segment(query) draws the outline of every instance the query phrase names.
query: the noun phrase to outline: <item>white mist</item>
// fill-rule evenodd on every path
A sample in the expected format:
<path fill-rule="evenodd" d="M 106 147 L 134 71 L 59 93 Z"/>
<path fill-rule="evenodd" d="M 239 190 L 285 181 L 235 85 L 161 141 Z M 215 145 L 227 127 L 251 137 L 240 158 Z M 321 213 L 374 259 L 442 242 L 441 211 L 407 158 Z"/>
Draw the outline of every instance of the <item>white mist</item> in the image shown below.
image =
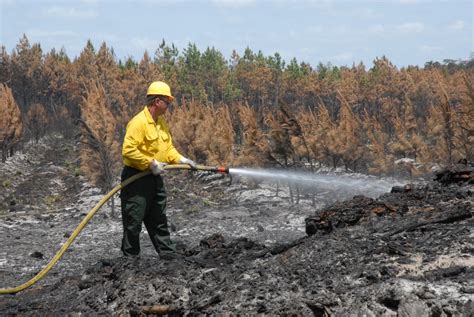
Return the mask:
<path fill-rule="evenodd" d="M 253 180 L 259 181 L 282 182 L 298 185 L 302 185 L 306 189 L 322 190 L 341 191 L 348 193 L 361 194 L 368 196 L 374 197 L 390 191 L 393 186 L 402 184 L 397 181 L 380 179 L 375 177 L 365 175 L 357 174 L 352 175 L 348 174 L 343 175 L 331 174 L 313 173 L 309 171 L 302 172 L 285 170 L 271 169 L 232 168 L 229 168 L 229 174 L 233 176 L 244 177 Z"/>

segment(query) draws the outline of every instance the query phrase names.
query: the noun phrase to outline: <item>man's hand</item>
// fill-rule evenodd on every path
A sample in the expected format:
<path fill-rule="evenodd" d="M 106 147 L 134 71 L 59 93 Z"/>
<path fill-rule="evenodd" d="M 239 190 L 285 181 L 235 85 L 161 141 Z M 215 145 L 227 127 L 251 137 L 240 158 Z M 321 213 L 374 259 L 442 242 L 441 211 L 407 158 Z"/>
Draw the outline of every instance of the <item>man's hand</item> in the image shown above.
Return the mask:
<path fill-rule="evenodd" d="M 156 161 L 158 160 L 153 159 L 151 162 L 149 167 L 153 175 L 156 176 L 161 174 L 165 171 L 164 167 L 168 164 L 161 162 Z"/>
<path fill-rule="evenodd" d="M 196 169 L 197 168 L 197 164 L 194 161 L 184 157 L 183 156 L 180 160 L 181 165 L 182 164 L 186 164 L 189 165 L 192 169 Z"/>

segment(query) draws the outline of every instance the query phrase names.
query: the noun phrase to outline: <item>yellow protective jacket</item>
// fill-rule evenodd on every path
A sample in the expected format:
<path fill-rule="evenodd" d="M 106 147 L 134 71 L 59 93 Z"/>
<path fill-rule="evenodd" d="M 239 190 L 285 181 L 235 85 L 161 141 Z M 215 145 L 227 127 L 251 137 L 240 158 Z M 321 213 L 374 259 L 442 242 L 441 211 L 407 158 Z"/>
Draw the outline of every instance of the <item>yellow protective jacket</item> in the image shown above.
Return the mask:
<path fill-rule="evenodd" d="M 147 170 L 152 159 L 162 162 L 175 164 L 179 162 L 182 156 L 173 145 L 171 136 L 169 131 L 169 127 L 162 116 L 158 117 L 157 124 L 153 119 L 146 105 L 143 110 L 130 120 L 127 126 L 124 140 L 122 148 L 123 164 L 141 170 Z"/>

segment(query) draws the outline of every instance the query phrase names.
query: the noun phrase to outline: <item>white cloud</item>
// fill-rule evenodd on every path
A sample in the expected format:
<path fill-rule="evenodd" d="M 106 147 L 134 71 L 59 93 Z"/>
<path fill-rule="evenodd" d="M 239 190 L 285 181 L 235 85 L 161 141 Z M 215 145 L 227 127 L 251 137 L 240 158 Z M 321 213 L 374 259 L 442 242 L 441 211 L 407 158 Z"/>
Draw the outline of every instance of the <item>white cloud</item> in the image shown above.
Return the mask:
<path fill-rule="evenodd" d="M 302 53 L 308 55 L 306 54 L 312 53 L 313 49 L 311 48 L 306 47 L 302 47 L 297 50 Z"/>
<path fill-rule="evenodd" d="M 383 25 L 377 24 L 379 25 L 373 25 L 368 28 L 369 32 L 375 34 L 383 34 L 385 31 L 385 27 Z"/>
<path fill-rule="evenodd" d="M 289 38 L 292 39 L 298 39 L 301 33 L 299 31 L 293 30 L 289 30 L 288 35 Z"/>
<path fill-rule="evenodd" d="M 95 39 L 98 41 L 102 42 L 104 41 L 110 45 L 110 42 L 114 42 L 119 40 L 121 38 L 116 34 L 107 33 L 101 32 L 96 32 L 98 33 L 93 33 L 91 36 L 91 38 Z"/>
<path fill-rule="evenodd" d="M 75 8 L 61 7 L 57 6 L 53 6 L 48 8 L 43 11 L 45 15 L 66 18 L 96 18 L 99 14 L 94 10 L 89 9 L 85 10 L 80 10 Z"/>
<path fill-rule="evenodd" d="M 140 4 L 142 3 L 149 7 L 152 7 L 153 9 L 167 7 L 177 7 L 181 5 L 185 5 L 185 4 L 193 1 L 188 0 L 129 0 L 127 1 L 121 1 L 124 2 L 134 3 Z M 108 1 L 112 3 L 112 5 L 115 5 L 120 2 L 116 0 L 96 0 L 98 1 L 105 2 L 103 1 Z M 200 3 L 198 2 L 196 1 L 196 3 Z"/>
<path fill-rule="evenodd" d="M 307 31 L 310 33 L 320 33 L 324 32 L 324 27 L 320 25 L 315 25 L 313 26 L 309 26 L 307 27 Z"/>
<path fill-rule="evenodd" d="M 346 61 L 350 61 L 353 59 L 353 55 L 352 52 L 345 52 L 329 57 L 328 60 L 333 61 L 342 62 Z"/>
<path fill-rule="evenodd" d="M 423 23 L 419 22 L 408 22 L 406 23 L 401 24 L 397 26 L 396 25 L 396 29 L 401 32 L 410 33 L 419 33 L 425 30 L 425 26 Z"/>
<path fill-rule="evenodd" d="M 229 15 L 225 17 L 225 22 L 231 24 L 240 24 L 244 23 L 245 20 L 244 17 L 237 15 Z"/>
<path fill-rule="evenodd" d="M 37 29 L 31 29 L 25 32 L 26 33 L 28 37 L 36 38 L 40 38 L 61 37 L 79 37 L 79 34 L 75 32 L 67 30 L 62 30 L 60 31 L 56 30 L 52 31 Z"/>
<path fill-rule="evenodd" d="M 417 3 L 420 1 L 416 0 L 399 0 L 397 1 L 403 4 L 406 4 L 404 3 L 408 4 Z"/>
<path fill-rule="evenodd" d="M 256 0 L 212 0 L 212 4 L 213 2 L 217 7 L 229 9 L 243 8 L 247 7 L 252 6 L 256 3 Z"/>
<path fill-rule="evenodd" d="M 419 50 L 424 53 L 432 53 L 438 51 L 442 51 L 443 49 L 443 47 L 437 46 L 421 45 L 420 47 L 419 45 Z"/>
<path fill-rule="evenodd" d="M 462 30 L 466 28 L 467 27 L 467 23 L 465 21 L 461 20 L 456 20 L 458 21 L 454 21 L 450 26 L 449 24 L 449 29 L 454 30 Z"/>
<path fill-rule="evenodd" d="M 135 37 L 137 38 L 132 38 L 130 42 L 131 42 L 132 46 L 140 50 L 145 51 L 143 50 L 148 50 L 148 53 L 155 53 L 150 51 L 150 49 L 156 46 L 157 42 L 158 41 L 145 37 Z"/>
<path fill-rule="evenodd" d="M 353 30 L 350 26 L 342 24 L 343 25 L 339 25 L 333 28 L 333 30 L 335 33 L 346 34 L 350 34 L 351 30 L 352 32 Z"/>
<path fill-rule="evenodd" d="M 360 8 L 351 12 L 351 15 L 358 18 L 374 18 L 380 15 L 374 10 L 369 8 Z"/>
<path fill-rule="evenodd" d="M 4 6 L 11 5 L 15 4 L 15 0 L 0 0 L 0 5 Z"/>

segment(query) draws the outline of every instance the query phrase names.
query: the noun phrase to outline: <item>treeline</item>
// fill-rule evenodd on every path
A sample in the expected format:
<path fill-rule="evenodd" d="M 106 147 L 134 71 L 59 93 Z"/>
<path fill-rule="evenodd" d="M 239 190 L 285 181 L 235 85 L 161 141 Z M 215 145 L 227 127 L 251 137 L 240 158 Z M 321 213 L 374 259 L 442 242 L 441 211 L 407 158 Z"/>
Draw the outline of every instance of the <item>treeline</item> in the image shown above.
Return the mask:
<path fill-rule="evenodd" d="M 110 187 L 120 165 L 120 146 L 127 121 L 143 107 L 147 85 L 154 80 L 163 80 L 169 83 L 177 100 L 169 118 L 176 145 L 182 152 L 201 163 L 255 166 L 306 166 L 313 168 L 320 166 L 343 167 L 354 171 L 385 175 L 401 172 L 410 174 L 427 172 L 436 164 L 448 164 L 462 159 L 473 160 L 474 100 L 474 61 L 427 62 L 423 68 L 414 66 L 398 69 L 385 57 L 376 58 L 370 66 L 359 64 L 346 68 L 320 64 L 315 67 L 292 58 L 287 64 L 277 52 L 271 57 L 247 48 L 241 55 L 235 51 L 228 60 L 214 47 L 202 52 L 192 43 L 181 52 L 173 44 L 161 43 L 152 56 L 147 51 L 139 61 L 129 58 L 119 61 L 105 42 L 97 50 L 89 40 L 79 55 L 72 61 L 63 50 L 44 53 L 39 43 L 31 44 L 25 35 L 10 54 L 3 46 L 0 51 L 1 115 L 0 119 L 2 154 L 3 161 L 25 140 L 38 140 L 49 131 L 61 132 L 66 138 L 79 137 L 83 171 L 99 184 Z"/>

